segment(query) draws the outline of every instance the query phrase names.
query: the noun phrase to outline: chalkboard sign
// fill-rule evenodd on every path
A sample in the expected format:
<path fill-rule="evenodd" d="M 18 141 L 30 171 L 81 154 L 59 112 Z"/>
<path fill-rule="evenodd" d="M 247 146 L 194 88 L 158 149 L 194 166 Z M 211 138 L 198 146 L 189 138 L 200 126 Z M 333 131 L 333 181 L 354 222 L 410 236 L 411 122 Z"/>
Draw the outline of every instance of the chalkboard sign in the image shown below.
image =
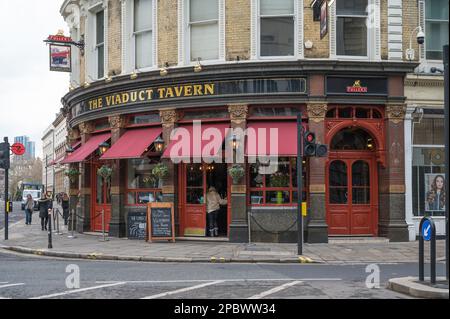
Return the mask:
<path fill-rule="evenodd" d="M 147 236 L 147 213 L 145 212 L 129 212 L 128 215 L 128 239 L 137 240 L 146 240 Z"/>
<path fill-rule="evenodd" d="M 159 240 L 170 240 L 175 243 L 174 224 L 174 213 L 173 204 L 169 203 L 148 203 L 148 212 L 147 216 L 148 224 L 148 238 L 150 241 Z"/>

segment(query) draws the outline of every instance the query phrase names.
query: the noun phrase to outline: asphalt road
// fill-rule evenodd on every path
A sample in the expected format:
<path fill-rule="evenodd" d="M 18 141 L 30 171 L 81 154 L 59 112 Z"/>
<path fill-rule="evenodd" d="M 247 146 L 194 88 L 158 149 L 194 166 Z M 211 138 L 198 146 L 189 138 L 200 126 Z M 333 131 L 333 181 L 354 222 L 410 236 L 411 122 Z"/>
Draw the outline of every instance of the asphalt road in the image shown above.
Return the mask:
<path fill-rule="evenodd" d="M 369 299 L 376 298 L 401 299 L 409 297 L 385 289 L 388 278 L 417 275 L 417 264 L 380 264 L 380 287 L 371 289 L 366 286 L 367 275 L 373 274 L 373 270 L 366 271 L 367 265 L 362 264 L 356 265 L 272 264 L 185 264 L 117 262 L 53 259 L 34 256 L 26 256 L 0 251 L 0 298 L 25 299 L 31 298 L 50 299 L 138 299 L 146 298 L 155 299 L 306 299 Z M 444 264 L 438 264 L 438 275 L 444 275 Z M 79 286 L 74 284 L 79 280 Z"/>

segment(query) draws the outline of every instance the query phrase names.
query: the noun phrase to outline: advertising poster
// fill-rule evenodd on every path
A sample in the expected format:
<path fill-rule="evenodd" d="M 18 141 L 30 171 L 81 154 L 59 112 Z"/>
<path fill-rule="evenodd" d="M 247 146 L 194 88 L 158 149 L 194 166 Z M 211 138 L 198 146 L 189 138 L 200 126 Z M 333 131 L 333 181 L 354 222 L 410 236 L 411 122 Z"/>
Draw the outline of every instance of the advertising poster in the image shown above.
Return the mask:
<path fill-rule="evenodd" d="M 446 200 L 445 179 L 445 174 L 425 174 L 425 210 L 430 212 L 441 211 L 445 211 Z"/>

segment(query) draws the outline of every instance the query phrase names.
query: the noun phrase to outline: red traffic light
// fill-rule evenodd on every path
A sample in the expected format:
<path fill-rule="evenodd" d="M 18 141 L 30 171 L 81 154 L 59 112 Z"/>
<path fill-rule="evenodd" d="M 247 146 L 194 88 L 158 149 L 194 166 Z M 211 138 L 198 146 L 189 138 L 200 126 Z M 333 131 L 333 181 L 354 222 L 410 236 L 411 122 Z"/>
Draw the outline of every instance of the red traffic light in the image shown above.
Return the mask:
<path fill-rule="evenodd" d="M 315 141 L 315 134 L 310 132 L 306 132 L 305 135 L 305 139 L 307 143 L 314 143 Z"/>

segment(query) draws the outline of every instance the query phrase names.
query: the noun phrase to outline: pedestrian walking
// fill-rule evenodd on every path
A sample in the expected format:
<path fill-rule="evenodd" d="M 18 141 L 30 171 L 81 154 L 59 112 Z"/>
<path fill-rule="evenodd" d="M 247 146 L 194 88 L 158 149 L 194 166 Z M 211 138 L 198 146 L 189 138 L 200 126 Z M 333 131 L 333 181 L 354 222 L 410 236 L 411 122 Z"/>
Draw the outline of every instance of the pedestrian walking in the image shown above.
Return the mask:
<path fill-rule="evenodd" d="M 222 199 L 213 185 L 209 189 L 206 199 L 207 199 L 207 213 L 209 232 L 209 237 L 219 237 L 218 217 L 220 210 L 220 205 L 227 205 L 227 199 Z"/>
<path fill-rule="evenodd" d="M 68 225 L 69 211 L 69 196 L 65 193 L 63 193 L 61 200 L 61 205 L 63 210 L 63 214 L 64 224 L 66 226 Z"/>
<path fill-rule="evenodd" d="M 41 199 L 39 201 L 39 216 L 41 219 L 41 223 L 42 231 L 47 230 L 48 220 L 48 210 L 53 208 L 52 201 L 52 199 L 47 195 L 43 194 Z"/>
<path fill-rule="evenodd" d="M 30 193 L 29 195 L 28 193 L 27 198 L 25 205 L 26 221 L 26 225 L 31 225 L 32 219 L 32 215 L 34 208 L 34 201 Z"/>

